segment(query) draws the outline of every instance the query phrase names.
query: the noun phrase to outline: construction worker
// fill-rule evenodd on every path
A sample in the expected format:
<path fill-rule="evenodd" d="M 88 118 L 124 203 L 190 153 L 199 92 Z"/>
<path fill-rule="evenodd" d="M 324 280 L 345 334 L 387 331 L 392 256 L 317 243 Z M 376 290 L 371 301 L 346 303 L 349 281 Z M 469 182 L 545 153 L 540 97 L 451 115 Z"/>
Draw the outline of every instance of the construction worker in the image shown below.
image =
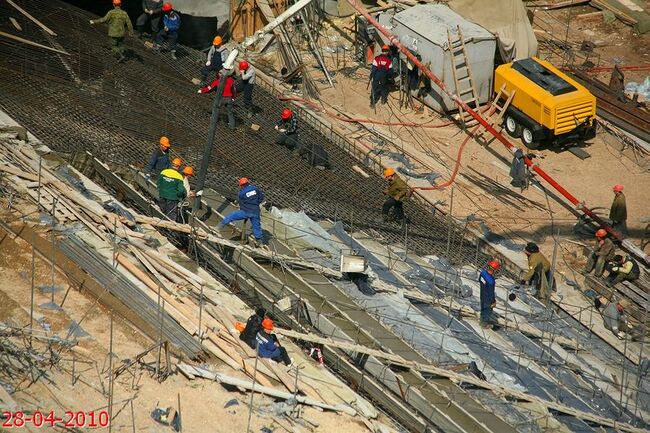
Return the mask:
<path fill-rule="evenodd" d="M 114 9 L 110 11 L 102 18 L 98 20 L 90 20 L 91 25 L 104 23 L 108 23 L 108 35 L 111 39 L 111 51 L 118 61 L 121 62 L 125 60 L 123 42 L 125 36 L 128 30 L 129 37 L 133 35 L 133 26 L 127 13 L 121 9 L 122 0 L 113 0 L 113 5 Z"/>
<path fill-rule="evenodd" d="M 272 359 L 277 362 L 284 362 L 286 366 L 290 366 L 293 363 L 284 347 L 280 346 L 278 339 L 272 332 L 274 325 L 272 320 L 267 317 L 261 322 L 262 330 L 256 334 L 257 351 L 260 357 Z"/>
<path fill-rule="evenodd" d="M 384 171 L 384 177 L 388 182 L 388 187 L 383 192 L 384 194 L 389 196 L 383 204 L 382 213 L 382 218 L 383 222 L 390 222 L 390 210 L 394 208 L 393 213 L 394 218 L 397 222 L 401 222 L 404 218 L 403 203 L 408 197 L 409 193 L 409 188 L 405 181 L 398 176 L 393 168 L 386 168 Z"/>
<path fill-rule="evenodd" d="M 194 171 L 193 167 L 189 166 L 185 166 L 182 171 L 183 177 L 184 175 L 183 181 L 184 187 L 186 191 L 186 196 L 191 198 L 196 196 L 196 193 L 191 190 L 191 186 L 189 180 L 189 178 L 194 176 Z"/>
<path fill-rule="evenodd" d="M 230 75 L 226 75 L 226 82 L 222 92 L 221 106 L 225 106 L 228 119 L 228 129 L 235 130 L 234 101 L 237 95 L 236 83 Z M 221 78 L 221 73 L 217 73 L 217 78 L 205 87 L 201 87 L 198 91 L 199 94 L 208 93 L 218 88 Z"/>
<path fill-rule="evenodd" d="M 145 167 L 145 173 L 150 176 L 152 175 L 157 177 L 159 173 L 163 170 L 171 167 L 170 154 L 170 141 L 168 137 L 162 136 L 159 141 L 159 146 L 151 155 Z"/>
<path fill-rule="evenodd" d="M 243 341 L 253 349 L 257 348 L 256 347 L 256 337 L 259 332 L 262 331 L 262 323 L 266 316 L 266 310 L 263 308 L 258 308 L 253 315 L 248 318 L 246 323 L 240 334 L 239 339 Z"/>
<path fill-rule="evenodd" d="M 380 99 L 383 104 L 387 103 L 387 99 L 389 91 L 389 79 L 392 72 L 392 62 L 388 55 L 389 51 L 389 45 L 383 45 L 382 49 L 382 53 L 375 57 L 373 61 L 370 77 L 372 84 L 370 103 L 371 108 L 375 107 L 376 102 Z"/>
<path fill-rule="evenodd" d="M 145 26 L 146 26 L 148 20 L 150 24 L 151 36 L 155 35 L 158 33 L 160 25 L 160 19 L 162 12 L 163 0 L 142 0 L 142 14 L 136 19 L 136 31 L 139 38 L 143 38 Z"/>
<path fill-rule="evenodd" d="M 607 230 L 601 228 L 596 231 L 596 246 L 592 251 L 585 267 L 585 272 L 590 273 L 595 267 L 595 276 L 600 277 L 602 276 L 607 262 L 611 261 L 614 257 L 616 248 L 612 240 L 607 237 Z"/>
<path fill-rule="evenodd" d="M 538 245 L 530 241 L 526 246 L 524 251 L 528 260 L 528 270 L 520 282 L 523 285 L 527 284 L 534 285 L 535 289 L 535 295 L 539 300 L 546 304 L 550 303 L 550 291 L 549 287 L 550 269 L 550 263 L 544 255 L 540 251 Z"/>
<path fill-rule="evenodd" d="M 613 259 L 608 266 L 610 273 L 605 283 L 610 287 L 623 281 L 634 281 L 638 279 L 640 275 L 640 269 L 636 261 L 629 257 L 630 256 L 615 255 Z"/>
<path fill-rule="evenodd" d="M 499 270 L 500 266 L 499 262 L 496 259 L 489 262 L 487 267 L 481 270 L 479 277 L 480 289 L 480 325 L 483 327 L 495 326 L 497 322 L 493 311 L 496 305 L 495 284 L 495 273 Z"/>
<path fill-rule="evenodd" d="M 212 72 L 219 73 L 221 70 L 230 52 L 223 44 L 223 40 L 221 36 L 216 36 L 213 40 L 213 44 L 208 52 L 206 62 L 201 71 L 202 78 L 205 83 L 209 75 Z"/>
<path fill-rule="evenodd" d="M 180 16 L 173 8 L 171 3 L 165 2 L 162 7 L 163 17 L 163 29 L 160 30 L 156 36 L 154 47 L 154 50 L 159 51 L 164 39 L 168 41 L 171 58 L 176 59 L 176 48 L 181 21 Z"/>
<path fill-rule="evenodd" d="M 276 144 L 285 146 L 293 151 L 298 146 L 297 125 L 297 117 L 290 108 L 284 108 L 282 112 L 280 121 L 275 125 L 275 129 L 280 133 L 276 139 Z"/>
<path fill-rule="evenodd" d="M 157 183 L 159 195 L 159 207 L 161 210 L 171 221 L 176 222 L 178 218 L 178 209 L 180 201 L 186 197 L 186 191 L 183 182 L 183 177 L 175 168 L 168 168 L 161 171 L 158 177 Z"/>
<path fill-rule="evenodd" d="M 180 168 L 182 164 L 182 160 L 179 158 L 177 157 L 173 159 L 171 163 L 171 168 L 175 169 L 175 170 L 180 172 Z"/>
<path fill-rule="evenodd" d="M 238 84 L 238 92 L 243 92 L 243 98 L 244 106 L 246 110 L 248 119 L 253 116 L 253 106 L 252 99 L 256 73 L 254 67 L 245 60 L 239 61 L 239 68 L 241 79 Z"/>
<path fill-rule="evenodd" d="M 250 183 L 248 178 L 244 177 L 239 180 L 240 191 L 238 196 L 240 209 L 232 212 L 225 217 L 223 221 L 219 224 L 218 230 L 234 221 L 243 220 L 250 220 L 252 228 L 254 239 L 251 239 L 254 246 L 261 244 L 265 244 L 261 225 L 260 206 L 264 200 L 264 194 L 262 189 Z"/>
<path fill-rule="evenodd" d="M 605 328 L 610 330 L 620 339 L 625 338 L 625 334 L 629 329 L 625 310 L 628 306 L 628 301 L 624 299 L 619 299 L 619 300 L 610 302 L 602 313 Z M 597 305 L 602 304 L 602 302 L 598 302 Z"/>
<path fill-rule="evenodd" d="M 626 200 L 623 192 L 624 186 L 619 184 L 613 186 L 614 198 L 610 210 L 609 218 L 611 221 L 613 228 L 618 231 L 621 235 L 626 236 L 628 235 L 626 222 L 627 218 Z"/>

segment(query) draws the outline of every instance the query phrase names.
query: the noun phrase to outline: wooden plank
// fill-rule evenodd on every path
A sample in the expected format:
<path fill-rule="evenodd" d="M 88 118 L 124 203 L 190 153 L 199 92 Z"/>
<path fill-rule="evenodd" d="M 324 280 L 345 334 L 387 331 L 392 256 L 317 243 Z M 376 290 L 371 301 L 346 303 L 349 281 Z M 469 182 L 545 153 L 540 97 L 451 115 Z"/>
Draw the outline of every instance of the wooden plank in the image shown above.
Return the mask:
<path fill-rule="evenodd" d="M 12 6 L 26 17 L 36 24 L 41 28 L 47 33 L 52 36 L 57 36 L 57 34 L 46 26 L 41 22 L 34 17 L 11 0 L 6 0 L 8 4 Z"/>
<path fill-rule="evenodd" d="M 9 39 L 15 40 L 22 43 L 33 46 L 65 55 L 70 56 L 68 52 L 50 47 L 43 45 L 21 37 L 8 33 L 0 31 L 0 35 Z"/>
<path fill-rule="evenodd" d="M 9 19 L 12 24 L 18 31 L 22 31 L 22 28 L 15 18 L 11 17 L 9 17 Z"/>
<path fill-rule="evenodd" d="M 31 181 L 38 181 L 38 175 L 31 173 L 25 171 L 14 166 L 4 164 L 0 166 L 0 171 L 13 175 L 15 175 L 21 178 Z"/>

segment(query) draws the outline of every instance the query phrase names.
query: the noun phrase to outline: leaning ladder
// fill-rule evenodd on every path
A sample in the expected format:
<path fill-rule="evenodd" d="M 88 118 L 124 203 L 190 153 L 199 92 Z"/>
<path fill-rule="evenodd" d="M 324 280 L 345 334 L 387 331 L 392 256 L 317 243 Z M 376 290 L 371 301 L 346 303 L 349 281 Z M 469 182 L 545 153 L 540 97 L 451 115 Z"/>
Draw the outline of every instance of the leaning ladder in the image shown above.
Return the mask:
<path fill-rule="evenodd" d="M 499 132 L 501 131 L 504 117 L 507 109 L 514 98 L 515 90 L 511 92 L 506 91 L 505 86 L 503 84 L 495 96 L 492 102 L 483 114 L 483 116 L 487 121 L 489 125 Z M 480 128 L 475 135 L 478 137 L 483 137 L 485 130 L 484 128 Z"/>
<path fill-rule="evenodd" d="M 456 92 L 460 99 L 476 111 L 479 109 L 479 103 L 478 96 L 472 75 L 464 42 L 464 37 L 459 25 L 454 33 L 456 38 L 452 40 L 452 33 L 451 29 L 447 29 L 448 44 L 451 63 L 451 68 L 454 80 Z M 460 120 L 464 126 L 471 126 L 477 121 L 459 105 L 459 110 Z"/>

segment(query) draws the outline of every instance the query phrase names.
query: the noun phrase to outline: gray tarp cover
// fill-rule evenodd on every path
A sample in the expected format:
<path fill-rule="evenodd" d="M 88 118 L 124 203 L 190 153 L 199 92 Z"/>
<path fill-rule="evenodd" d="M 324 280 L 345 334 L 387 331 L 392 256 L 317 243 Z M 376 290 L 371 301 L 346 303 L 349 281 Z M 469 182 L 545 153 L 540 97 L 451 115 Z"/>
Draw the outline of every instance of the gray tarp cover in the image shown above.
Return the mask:
<path fill-rule="evenodd" d="M 506 61 L 510 61 L 529 57 L 537 55 L 538 44 L 531 25 L 528 19 L 524 3 L 520 0 L 449 0 L 448 4 L 451 9 L 468 20 L 478 24 L 497 36 L 501 57 Z"/>

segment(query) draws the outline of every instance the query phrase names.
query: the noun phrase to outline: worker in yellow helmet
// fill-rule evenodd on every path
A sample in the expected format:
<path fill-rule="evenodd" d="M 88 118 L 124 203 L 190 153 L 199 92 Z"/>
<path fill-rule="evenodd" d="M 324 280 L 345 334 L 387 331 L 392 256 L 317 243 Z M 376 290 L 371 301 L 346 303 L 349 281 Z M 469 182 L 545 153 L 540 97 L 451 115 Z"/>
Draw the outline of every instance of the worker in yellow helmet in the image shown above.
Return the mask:
<path fill-rule="evenodd" d="M 404 220 L 403 202 L 408 198 L 410 190 L 406 182 L 399 177 L 393 168 L 386 168 L 384 171 L 384 177 L 388 182 L 387 188 L 383 191 L 388 197 L 383 205 L 382 212 L 382 218 L 384 222 L 390 222 L 390 212 L 393 208 L 393 218 L 400 223 Z"/>
<path fill-rule="evenodd" d="M 103 18 L 96 20 L 90 20 L 91 25 L 104 23 L 108 23 L 108 35 L 111 40 L 111 51 L 120 63 L 125 60 L 123 42 L 125 36 L 127 32 L 131 37 L 133 34 L 133 26 L 127 13 L 121 9 L 122 0 L 113 0 L 113 9 L 108 12 Z"/>

